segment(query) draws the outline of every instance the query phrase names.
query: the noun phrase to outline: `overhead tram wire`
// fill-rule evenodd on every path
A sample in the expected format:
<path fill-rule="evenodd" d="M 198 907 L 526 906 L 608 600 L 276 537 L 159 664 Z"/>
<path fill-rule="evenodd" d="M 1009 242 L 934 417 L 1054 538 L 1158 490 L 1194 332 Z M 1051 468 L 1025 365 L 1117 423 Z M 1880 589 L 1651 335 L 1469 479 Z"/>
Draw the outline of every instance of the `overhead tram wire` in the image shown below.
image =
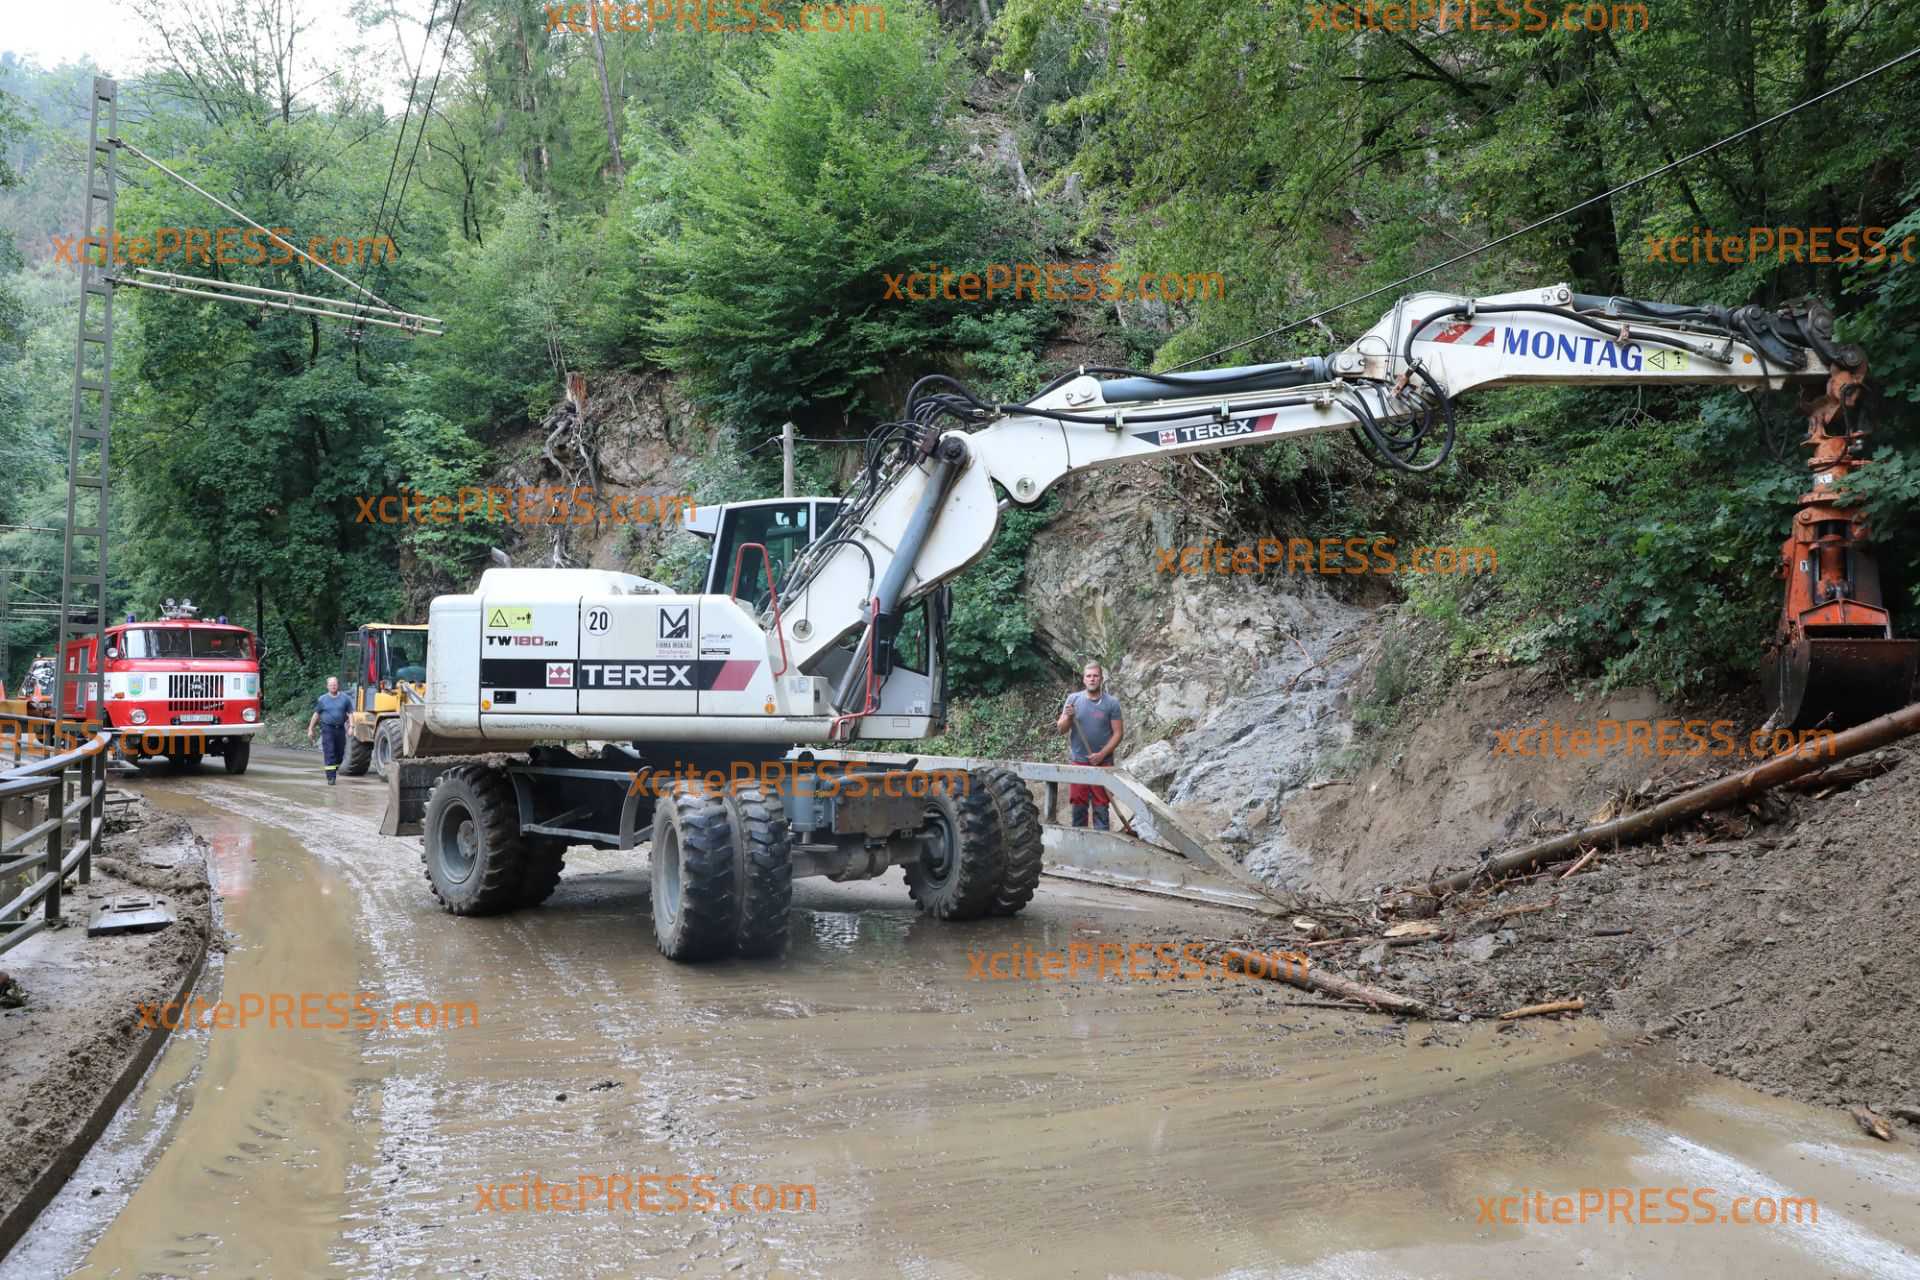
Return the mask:
<path fill-rule="evenodd" d="M 400 152 L 404 144 L 404 136 L 417 90 L 420 71 L 424 66 L 424 59 L 431 37 L 431 28 L 436 15 L 439 0 L 433 0 L 423 41 L 421 57 L 413 73 L 408 96 L 383 192 L 370 232 L 370 236 L 377 237 L 385 214 L 387 201 L 392 189 L 393 176 L 398 167 Z M 364 264 L 361 278 L 365 279 L 366 272 Z"/>
<path fill-rule="evenodd" d="M 441 57 L 423 111 L 414 148 L 402 177 L 400 192 L 395 201 L 393 216 L 389 223 L 389 240 L 393 229 L 397 228 L 412 170 L 416 165 L 425 130 L 430 122 L 431 111 L 439 80 L 443 73 L 464 0 L 456 0 L 448 23 Z M 417 89 L 419 69 L 423 69 L 425 53 L 430 44 L 433 18 L 437 14 L 438 0 L 434 0 L 423 44 L 420 68 L 416 69 L 407 107 L 396 142 L 395 163 L 402 147 L 413 98 Z M 372 234 L 376 238 L 380 235 L 379 222 L 385 211 L 385 195 L 383 191 L 381 210 L 377 215 Z M 371 253 L 362 265 L 361 278 L 365 280 L 372 267 L 372 257 Z M 391 189 L 392 171 L 391 164 L 387 186 Z"/>
<path fill-rule="evenodd" d="M 273 231 L 198 185 L 124 138 L 111 138 L 110 143 L 138 157 L 238 219 L 267 235 L 272 240 L 380 305 L 373 308 L 362 302 L 351 315 L 332 309 L 349 305 L 345 300 L 245 285 L 237 282 L 138 268 L 138 275 L 156 278 L 144 280 L 107 271 L 106 278 L 112 284 L 220 301 L 237 302 L 267 309 L 283 309 L 354 323 L 363 311 L 392 318 L 374 319 L 370 314 L 364 322 L 399 328 L 413 334 L 424 332 L 437 335 L 441 332 L 424 326 L 442 323 L 439 319 L 401 311 Z M 183 288 L 179 282 L 201 286 L 197 288 Z M 318 303 L 318 308 L 295 303 Z M 163 278 L 177 283 L 157 283 Z"/>
<path fill-rule="evenodd" d="M 1565 208 L 1517 230 L 1353 298 L 1259 335 L 1183 362 L 1163 372 L 1172 373 L 1252 345 L 1316 321 L 1452 266 L 1651 180 L 1855 86 L 1920 55 L 1919 46 L 1845 82 L 1711 144 L 1602 193 Z"/>

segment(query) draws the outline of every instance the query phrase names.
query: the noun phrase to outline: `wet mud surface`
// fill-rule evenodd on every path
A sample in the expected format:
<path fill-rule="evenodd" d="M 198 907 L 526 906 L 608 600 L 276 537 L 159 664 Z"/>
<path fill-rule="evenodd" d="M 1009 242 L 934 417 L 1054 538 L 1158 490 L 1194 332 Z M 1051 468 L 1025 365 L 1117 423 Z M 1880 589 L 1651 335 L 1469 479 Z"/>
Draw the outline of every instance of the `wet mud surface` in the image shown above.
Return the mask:
<path fill-rule="evenodd" d="M 94 856 L 91 883 L 68 882 L 63 899 L 64 928 L 42 932 L 0 958 L 9 988 L 0 1001 L 0 1213 L 10 1213 L 81 1129 L 133 1061 L 151 1033 L 140 1025 L 139 1005 L 154 1006 L 171 999 L 207 944 L 213 929 L 205 868 L 206 847 L 183 820 L 138 800 L 110 806 L 105 819 L 106 849 Z M 88 938 L 87 926 L 106 903 L 131 896 L 157 901 L 175 915 L 175 923 L 159 931 Z"/>
<path fill-rule="evenodd" d="M 1217 938 L 1244 928 L 1244 917 L 1048 880 L 1026 914 L 971 926 L 919 920 L 900 881 L 796 885 L 793 947 L 781 961 L 675 966 L 652 947 L 644 857 L 574 850 L 563 886 L 543 909 L 477 921 L 436 911 L 413 842 L 385 840 L 375 830 L 385 791 L 368 779 L 327 789 L 302 755 L 264 750 L 246 777 L 156 781 L 143 790 L 206 837 L 230 950 L 201 980 L 200 995 L 365 992 L 370 1007 L 472 1005 L 477 1026 L 419 1028 L 242 1027 L 180 1032 L 72 1185 L 0 1269 L 0 1277 L 470 1276 L 1165 1277 L 1920 1276 L 1920 1164 L 1911 1147 L 1871 1144 L 1834 1113 L 1765 1097 L 1678 1063 L 1666 1048 L 1615 1040 L 1598 1022 L 1436 1026 L 1298 1005 L 1299 991 L 1245 979 L 985 981 L 970 976 L 969 950 Z M 1481 1221 L 1480 1199 L 1642 1185 L 1817 1198 L 1819 1221 L 1790 1226 Z M 531 1210 L 517 1186 L 701 1174 L 723 1203 L 736 1185 L 811 1186 L 813 1209 L 676 1211 L 670 1182 L 615 1207 Z"/>
<path fill-rule="evenodd" d="M 1599 849 L 1569 879 L 1574 860 L 1449 897 L 1433 918 L 1437 939 L 1398 947 L 1378 941 L 1385 928 L 1407 922 L 1430 880 L 1545 836 L 1598 823 L 1741 770 L 1752 760 L 1620 755 L 1603 760 L 1496 757 L 1485 746 L 1493 726 L 1663 714 L 1657 704 L 1621 699 L 1579 712 L 1563 693 L 1537 703 L 1522 697 L 1520 676 L 1477 681 L 1408 733 L 1396 769 L 1323 792 L 1306 830 L 1330 852 L 1328 881 L 1344 909 L 1328 918 L 1364 942 L 1326 942 L 1315 955 L 1342 974 L 1479 1017 L 1539 1002 L 1578 997 L 1625 1035 L 1651 1034 L 1672 1044 L 1676 1055 L 1781 1096 L 1832 1107 L 1871 1106 L 1911 1143 L 1920 1139 L 1920 953 L 1910 942 L 1920 913 L 1920 753 L 1908 742 L 1838 762 L 1814 779 L 1764 792 L 1735 809 L 1703 815 L 1641 844 Z M 1291 933 L 1253 930 L 1257 946 L 1286 945 Z"/>

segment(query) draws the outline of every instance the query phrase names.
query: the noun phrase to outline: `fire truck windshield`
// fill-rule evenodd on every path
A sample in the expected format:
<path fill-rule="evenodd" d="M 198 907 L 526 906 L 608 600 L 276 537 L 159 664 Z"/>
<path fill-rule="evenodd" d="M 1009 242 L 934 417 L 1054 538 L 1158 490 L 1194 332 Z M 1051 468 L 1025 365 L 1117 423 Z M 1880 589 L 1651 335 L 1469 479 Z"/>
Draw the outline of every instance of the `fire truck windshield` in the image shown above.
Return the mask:
<path fill-rule="evenodd" d="M 198 627 L 130 628 L 123 633 L 123 657 L 135 659 L 179 659 L 186 658 L 243 660 L 251 658 L 246 631 Z"/>

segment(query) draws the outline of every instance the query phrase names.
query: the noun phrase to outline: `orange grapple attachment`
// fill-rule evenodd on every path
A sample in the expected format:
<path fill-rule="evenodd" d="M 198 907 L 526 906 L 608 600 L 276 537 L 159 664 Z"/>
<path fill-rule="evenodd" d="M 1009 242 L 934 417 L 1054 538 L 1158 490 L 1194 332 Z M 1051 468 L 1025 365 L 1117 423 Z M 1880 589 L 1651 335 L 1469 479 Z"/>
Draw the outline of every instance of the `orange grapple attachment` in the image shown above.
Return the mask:
<path fill-rule="evenodd" d="M 1783 544 L 1780 571 L 1787 585 L 1779 623 L 1762 663 L 1763 687 L 1777 727 L 1845 729 L 1902 708 L 1910 703 L 1920 654 L 1920 641 L 1894 638 L 1865 515 L 1835 493 L 1843 477 L 1866 464 L 1866 429 L 1849 429 L 1844 415 L 1859 399 L 1867 372 L 1864 363 L 1852 369 L 1834 368 L 1825 395 L 1811 410 L 1807 440 L 1815 486 L 1801 496 L 1790 536 Z"/>

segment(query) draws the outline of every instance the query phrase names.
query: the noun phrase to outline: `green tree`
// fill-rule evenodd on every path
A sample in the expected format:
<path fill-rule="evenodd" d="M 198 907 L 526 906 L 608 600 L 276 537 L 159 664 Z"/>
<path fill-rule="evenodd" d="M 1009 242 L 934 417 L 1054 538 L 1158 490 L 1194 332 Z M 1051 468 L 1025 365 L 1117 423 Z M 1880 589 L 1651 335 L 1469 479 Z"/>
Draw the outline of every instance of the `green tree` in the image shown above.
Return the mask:
<path fill-rule="evenodd" d="M 983 193 L 983 179 L 955 159 L 963 148 L 950 120 L 963 84 L 963 67 L 925 7 L 912 2 L 887 7 L 887 29 L 825 37 L 781 35 L 758 82 L 721 81 L 721 110 L 677 157 L 664 193 L 671 206 L 671 231 L 655 250 L 662 307 L 651 327 L 659 360 L 690 377 L 697 391 L 736 422 L 769 421 L 834 406 L 867 409 L 865 384 L 895 360 L 932 351 L 966 303 L 889 300 L 883 276 L 939 266 L 954 270 L 983 267 L 992 242 L 1001 260 L 1021 255 L 1017 240 L 993 241 L 995 207 Z"/>

